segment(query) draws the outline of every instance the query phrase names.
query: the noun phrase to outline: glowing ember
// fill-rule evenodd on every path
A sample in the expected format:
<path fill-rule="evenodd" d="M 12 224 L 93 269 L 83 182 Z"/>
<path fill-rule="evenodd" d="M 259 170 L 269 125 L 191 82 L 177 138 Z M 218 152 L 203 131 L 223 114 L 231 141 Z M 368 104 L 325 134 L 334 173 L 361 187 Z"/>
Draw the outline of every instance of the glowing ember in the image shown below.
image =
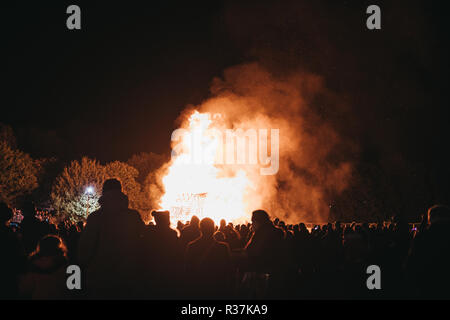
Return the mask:
<path fill-rule="evenodd" d="M 196 111 L 190 116 L 188 127 L 172 140 L 178 141 L 173 150 L 177 152 L 172 157 L 172 161 L 167 174 L 163 179 L 165 193 L 161 200 L 161 207 L 170 211 L 173 222 L 180 220 L 184 221 L 189 220 L 194 214 L 200 218 L 210 217 L 217 223 L 223 218 L 230 222 L 244 222 L 247 218 L 244 198 L 250 183 L 244 170 L 240 169 L 231 170 L 215 163 L 215 159 L 221 152 L 223 142 L 218 135 L 212 134 L 212 129 L 216 129 L 217 125 L 208 113 L 200 113 Z"/>

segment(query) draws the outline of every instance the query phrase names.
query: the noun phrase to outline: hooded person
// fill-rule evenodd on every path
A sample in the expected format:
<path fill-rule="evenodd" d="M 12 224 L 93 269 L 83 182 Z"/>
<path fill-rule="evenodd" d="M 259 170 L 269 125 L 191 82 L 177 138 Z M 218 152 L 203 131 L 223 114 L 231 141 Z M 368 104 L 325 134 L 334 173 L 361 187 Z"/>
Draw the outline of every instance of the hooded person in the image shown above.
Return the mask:
<path fill-rule="evenodd" d="M 78 249 L 78 257 L 82 272 L 85 276 L 86 298 L 97 299 L 139 298 L 142 293 L 142 278 L 144 271 L 142 261 L 144 254 L 142 246 L 143 235 L 145 226 L 138 212 L 128 208 L 128 197 L 123 193 L 120 181 L 111 178 L 103 183 L 102 195 L 99 199 L 100 209 L 89 215 L 84 229 L 79 240 Z"/>
<path fill-rule="evenodd" d="M 284 231 L 280 228 L 275 226 L 270 219 L 268 213 L 263 210 L 256 210 L 252 212 L 252 227 L 254 231 L 250 239 L 245 247 L 245 251 L 248 258 L 248 270 L 258 275 L 255 277 L 263 279 L 269 275 L 270 279 L 267 284 L 272 288 L 268 291 L 274 295 L 272 298 L 279 298 L 282 291 L 280 287 L 284 280 L 285 274 L 291 265 L 286 245 Z"/>
<path fill-rule="evenodd" d="M 71 297 L 66 285 L 66 268 L 68 264 L 67 253 L 67 249 L 64 243 L 60 237 L 55 235 L 47 235 L 40 240 L 36 249 L 29 257 L 28 270 L 20 279 L 19 286 L 21 298 L 29 298 L 35 300 L 51 300 L 68 299 Z"/>
<path fill-rule="evenodd" d="M 278 269 L 278 267 L 283 249 L 284 241 L 284 232 L 273 224 L 270 219 L 268 214 L 263 210 L 257 210 L 252 213 L 252 225 L 254 232 L 246 246 L 245 249 L 249 258 L 251 266 L 255 271 L 269 273 Z"/>

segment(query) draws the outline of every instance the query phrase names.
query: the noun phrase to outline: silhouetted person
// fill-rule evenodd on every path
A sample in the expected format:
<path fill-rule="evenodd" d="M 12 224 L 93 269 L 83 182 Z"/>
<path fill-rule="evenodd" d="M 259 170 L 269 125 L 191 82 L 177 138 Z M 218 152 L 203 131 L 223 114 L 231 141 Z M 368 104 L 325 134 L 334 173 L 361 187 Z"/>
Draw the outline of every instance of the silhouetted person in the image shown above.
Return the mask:
<path fill-rule="evenodd" d="M 0 267 L 0 299 L 14 299 L 18 297 L 17 285 L 18 279 L 18 275 L 23 269 L 25 265 L 25 256 L 19 240 L 16 234 L 5 224 L 12 218 L 13 214 L 12 210 L 3 202 L 0 205 L 0 260 L 1 258 Z"/>
<path fill-rule="evenodd" d="M 366 267 L 371 264 L 368 260 L 368 241 L 367 236 L 360 228 L 354 228 L 358 231 L 355 231 L 350 229 L 344 232 L 343 246 L 344 262 L 343 260 L 344 271 L 341 277 L 336 277 L 336 281 L 343 281 L 341 287 L 343 290 L 343 297 L 349 299 L 357 298 L 369 293 L 367 289 L 365 280 L 367 280 Z"/>
<path fill-rule="evenodd" d="M 21 206 L 21 212 L 24 217 L 21 223 L 21 228 L 23 236 L 23 244 L 25 252 L 28 254 L 35 250 L 39 240 L 46 235 L 47 235 L 49 230 L 45 228 L 44 224 L 40 220 L 36 218 L 36 210 L 34 205 L 31 200 L 27 199 Z"/>
<path fill-rule="evenodd" d="M 252 225 L 254 232 L 245 248 L 251 263 L 253 270 L 269 273 L 279 268 L 279 258 L 281 253 L 284 249 L 283 245 L 284 235 L 282 230 L 274 226 L 266 212 L 262 210 L 257 210 L 252 213 Z"/>
<path fill-rule="evenodd" d="M 218 230 L 219 231 L 215 231 L 213 236 L 216 241 L 221 242 L 225 242 L 226 238 L 225 240 L 225 234 L 222 232 Z"/>
<path fill-rule="evenodd" d="M 284 231 L 274 226 L 270 219 L 268 214 L 263 210 L 257 210 L 252 213 L 252 225 L 254 232 L 245 248 L 249 261 L 249 269 L 259 275 L 266 275 L 270 278 L 269 283 L 269 291 L 277 297 L 281 295 L 281 288 L 283 281 L 283 273 L 288 266 L 287 255 L 287 249 L 284 242 Z"/>
<path fill-rule="evenodd" d="M 193 298 L 205 298 L 209 299 L 220 298 L 226 298 L 231 295 L 232 283 L 232 270 L 230 250 L 226 243 L 216 241 L 213 236 L 215 231 L 214 221 L 209 218 L 205 218 L 200 221 L 201 237 L 189 243 L 186 250 L 186 269 L 188 280 L 188 290 Z"/>
<path fill-rule="evenodd" d="M 121 183 L 115 179 L 109 179 L 104 182 L 102 193 L 99 202 L 101 208 L 88 216 L 86 225 L 79 240 L 78 257 L 82 270 L 86 278 L 87 298 L 135 298 L 141 296 L 144 252 L 143 253 L 142 240 L 145 226 L 138 212 L 128 208 L 128 198 L 122 191 Z"/>
<path fill-rule="evenodd" d="M 21 277 L 19 286 L 21 296 L 25 298 L 38 299 L 64 299 L 69 297 L 69 291 L 66 286 L 66 280 L 67 254 L 67 250 L 62 240 L 58 236 L 52 235 L 48 235 L 39 241 L 36 251 L 29 255 L 29 261 L 28 272 Z"/>
<path fill-rule="evenodd" d="M 77 263 L 77 251 L 78 243 L 81 233 L 79 229 L 77 224 L 72 224 L 67 230 L 67 227 L 63 227 L 63 230 L 60 230 L 60 234 L 64 234 L 65 236 L 65 241 L 67 245 L 68 251 L 68 256 L 69 262 L 73 263 Z"/>
<path fill-rule="evenodd" d="M 224 232 L 226 227 L 226 223 L 225 219 L 221 219 L 220 222 L 219 231 Z"/>
<path fill-rule="evenodd" d="M 200 237 L 200 232 L 199 225 L 200 219 L 196 216 L 192 216 L 190 223 L 181 230 L 180 240 L 184 250 L 188 244 L 192 241 Z"/>
<path fill-rule="evenodd" d="M 148 294 L 150 297 L 165 298 L 171 298 L 179 296 L 176 285 L 179 281 L 183 263 L 183 258 L 181 246 L 178 237 L 178 233 L 170 227 L 170 215 L 169 211 L 153 211 L 152 215 L 155 221 L 155 225 L 147 228 L 145 243 L 148 245 L 148 251 L 146 254 L 148 259 L 147 263 L 149 270 L 148 276 L 150 276 L 149 283 Z"/>
<path fill-rule="evenodd" d="M 225 242 L 227 242 L 231 249 L 236 249 L 240 247 L 241 243 L 241 241 L 239 233 L 234 229 L 233 225 L 229 224 L 222 229 L 224 230 L 219 230 L 224 233 L 225 237 Z"/>
<path fill-rule="evenodd" d="M 239 230 L 240 237 L 241 241 L 241 245 L 242 249 L 248 242 L 250 235 L 250 231 L 248 226 L 244 224 L 243 226 L 242 224 Z"/>
<path fill-rule="evenodd" d="M 178 222 L 177 220 L 177 226 L 176 228 L 179 232 L 181 235 L 181 232 L 184 227 L 184 226 L 183 222 L 179 220 Z"/>
<path fill-rule="evenodd" d="M 418 291 L 419 298 L 425 298 L 450 299 L 450 254 L 450 207 L 441 205 L 435 205 L 428 210 L 429 227 L 423 233 L 414 243 L 408 263 L 409 270 L 416 284 Z"/>

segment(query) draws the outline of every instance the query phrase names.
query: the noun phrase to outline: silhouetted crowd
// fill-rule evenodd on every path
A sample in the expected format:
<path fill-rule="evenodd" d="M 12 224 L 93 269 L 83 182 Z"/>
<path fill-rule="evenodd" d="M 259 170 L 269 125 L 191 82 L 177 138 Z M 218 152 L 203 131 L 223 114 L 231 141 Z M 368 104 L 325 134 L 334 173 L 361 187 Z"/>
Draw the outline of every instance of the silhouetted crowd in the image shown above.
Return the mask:
<path fill-rule="evenodd" d="M 13 213 L 5 204 L 0 204 L 0 298 L 5 299 L 267 299 L 450 299 L 450 208 L 440 205 L 431 207 L 419 226 L 413 227 L 399 217 L 389 224 L 382 222 L 374 224 L 343 224 L 338 222 L 315 226 L 309 230 L 305 224 L 287 224 L 277 219 L 272 220 L 264 210 L 253 211 L 251 223 L 238 225 L 221 221 L 219 227 L 209 218 L 199 219 L 195 216 L 185 224 L 179 221 L 175 230 L 171 228 L 169 211 L 153 211 L 154 222 L 146 226 L 137 211 L 128 208 L 128 200 L 118 180 L 110 179 L 105 182 L 99 202 L 101 208 L 89 215 L 85 223 L 56 225 L 36 218 L 33 206 L 22 208 L 24 218 L 18 227 L 7 224 Z M 69 290 L 66 283 L 68 276 L 66 270 L 69 265 L 79 265 L 81 270 L 81 290 Z M 381 289 L 368 289 L 367 282 L 371 275 L 366 269 L 373 264 L 380 268 Z"/>

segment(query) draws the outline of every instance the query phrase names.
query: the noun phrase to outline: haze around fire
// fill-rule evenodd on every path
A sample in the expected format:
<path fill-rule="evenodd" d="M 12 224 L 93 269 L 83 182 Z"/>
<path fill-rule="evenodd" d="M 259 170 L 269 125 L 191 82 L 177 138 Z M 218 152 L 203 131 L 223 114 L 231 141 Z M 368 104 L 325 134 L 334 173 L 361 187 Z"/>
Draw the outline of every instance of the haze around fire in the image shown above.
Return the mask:
<path fill-rule="evenodd" d="M 243 219 L 248 221 L 252 210 L 266 209 L 272 217 L 277 217 L 289 223 L 310 222 L 327 222 L 333 199 L 348 187 L 351 179 L 352 169 L 351 161 L 342 157 L 340 151 L 348 147 L 333 126 L 320 113 L 321 108 L 334 108 L 336 97 L 324 86 L 324 80 L 319 76 L 298 71 L 282 75 L 274 74 L 258 63 L 248 63 L 225 69 L 223 77 L 213 79 L 211 87 L 211 97 L 199 105 L 186 107 L 177 121 L 181 128 L 187 127 L 189 118 L 195 110 L 201 113 L 209 113 L 211 117 L 220 118 L 218 127 L 222 129 L 242 130 L 279 129 L 279 171 L 273 175 L 260 175 L 260 165 L 219 165 L 218 175 L 225 177 L 232 177 L 243 170 L 249 181 L 243 198 L 245 210 Z M 157 175 L 159 181 L 163 180 L 173 163 L 173 159 L 158 170 Z M 159 187 L 163 194 L 170 192 L 165 186 Z"/>

